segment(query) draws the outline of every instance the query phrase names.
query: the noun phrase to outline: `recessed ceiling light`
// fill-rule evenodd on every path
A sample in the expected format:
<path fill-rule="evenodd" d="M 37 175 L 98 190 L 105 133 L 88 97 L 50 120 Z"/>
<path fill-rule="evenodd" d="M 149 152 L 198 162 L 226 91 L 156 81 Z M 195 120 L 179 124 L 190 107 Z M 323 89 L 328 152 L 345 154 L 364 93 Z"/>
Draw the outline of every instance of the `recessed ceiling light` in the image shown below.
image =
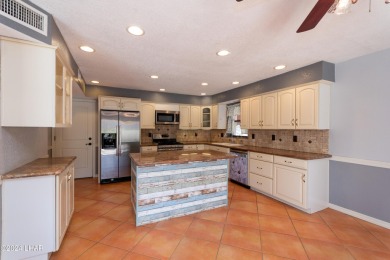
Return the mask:
<path fill-rule="evenodd" d="M 158 79 L 159 77 L 156 75 L 151 75 L 150 78 L 154 79 Z"/>
<path fill-rule="evenodd" d="M 207 86 L 209 84 L 205 82 L 204 82 L 200 84 L 203 86 Z"/>
<path fill-rule="evenodd" d="M 217 52 L 217 55 L 220 56 L 226 56 L 230 54 L 231 53 L 227 50 L 221 50 Z"/>
<path fill-rule="evenodd" d="M 163 92 L 166 90 L 162 88 L 159 90 Z"/>
<path fill-rule="evenodd" d="M 96 80 L 92 80 L 91 83 L 97 84 L 101 83 L 100 82 Z"/>
<path fill-rule="evenodd" d="M 136 36 L 140 36 L 144 34 L 144 32 L 140 27 L 136 26 L 131 26 L 127 28 L 127 31 L 131 34 Z"/>
<path fill-rule="evenodd" d="M 274 69 L 277 70 L 281 70 L 287 67 L 285 66 L 287 65 L 277 65 L 279 66 L 275 66 Z"/>
<path fill-rule="evenodd" d="M 96 51 L 94 49 L 90 47 L 85 45 L 86 46 L 80 46 L 80 49 L 86 52 L 91 52 L 89 53 Z"/>
<path fill-rule="evenodd" d="M 201 93 L 202 96 L 206 95 L 206 93 Z"/>
<path fill-rule="evenodd" d="M 240 83 L 237 81 L 233 81 L 232 84 L 234 85 L 238 85 Z"/>

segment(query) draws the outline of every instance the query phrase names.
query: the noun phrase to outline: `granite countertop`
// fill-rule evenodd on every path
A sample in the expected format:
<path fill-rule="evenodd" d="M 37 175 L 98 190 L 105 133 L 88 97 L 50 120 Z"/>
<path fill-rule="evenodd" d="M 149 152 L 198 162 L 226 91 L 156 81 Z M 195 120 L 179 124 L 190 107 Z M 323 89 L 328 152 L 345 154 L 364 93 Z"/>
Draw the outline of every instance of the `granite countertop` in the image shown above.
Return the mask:
<path fill-rule="evenodd" d="M 21 178 L 52 175 L 57 175 L 64 171 L 71 163 L 75 161 L 76 157 L 69 157 L 47 158 L 40 158 L 4 174 L 1 177 L 2 180 L 9 179 Z"/>
<path fill-rule="evenodd" d="M 311 160 L 327 158 L 333 157 L 332 156 L 328 154 L 324 154 L 305 152 L 289 150 L 270 148 L 254 146 L 242 145 L 237 146 L 233 144 L 234 145 L 223 145 L 223 143 L 217 144 L 219 143 L 213 142 L 183 142 L 184 145 L 189 144 L 187 145 L 200 144 L 212 145 L 217 146 L 224 147 L 236 150 L 255 152 L 269 154 L 279 156 L 283 156 L 298 159 L 307 160 Z"/>
<path fill-rule="evenodd" d="M 179 151 L 166 151 L 162 152 L 142 153 L 132 153 L 129 155 L 134 161 L 137 165 L 143 167 L 164 165 L 179 164 L 184 164 L 194 162 L 203 162 L 234 158 L 236 156 L 216 151 L 209 150 L 195 151 L 187 151 L 181 150 Z"/>

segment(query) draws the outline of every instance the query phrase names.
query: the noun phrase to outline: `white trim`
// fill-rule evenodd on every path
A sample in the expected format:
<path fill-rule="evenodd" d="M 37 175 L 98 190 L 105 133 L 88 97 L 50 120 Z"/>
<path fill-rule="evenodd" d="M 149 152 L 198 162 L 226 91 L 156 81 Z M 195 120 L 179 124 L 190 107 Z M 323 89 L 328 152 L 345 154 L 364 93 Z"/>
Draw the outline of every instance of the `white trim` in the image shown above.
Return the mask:
<path fill-rule="evenodd" d="M 329 160 L 343 162 L 349 163 L 362 165 L 390 169 L 390 163 L 388 162 L 377 161 L 369 160 L 354 158 L 338 156 L 332 156 Z"/>
<path fill-rule="evenodd" d="M 358 212 L 347 209 L 333 204 L 329 203 L 329 208 L 333 209 L 352 216 L 363 220 L 374 224 L 385 228 L 390 229 L 390 223 L 362 214 Z"/>

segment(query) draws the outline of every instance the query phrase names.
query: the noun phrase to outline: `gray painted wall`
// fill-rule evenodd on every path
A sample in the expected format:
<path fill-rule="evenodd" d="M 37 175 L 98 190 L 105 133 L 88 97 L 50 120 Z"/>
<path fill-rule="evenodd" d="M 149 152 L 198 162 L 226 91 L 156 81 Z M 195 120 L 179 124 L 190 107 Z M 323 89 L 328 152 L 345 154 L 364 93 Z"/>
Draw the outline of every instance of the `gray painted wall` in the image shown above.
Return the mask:
<path fill-rule="evenodd" d="M 390 223 L 390 208 L 389 204 L 390 192 L 389 186 L 390 182 L 390 169 L 366 166 L 341 162 L 331 161 L 330 166 L 330 202 L 337 205 Z"/>
<path fill-rule="evenodd" d="M 336 64 L 336 82 L 332 88 L 331 101 L 331 121 L 330 142 L 330 151 L 334 155 L 371 160 L 386 162 L 390 162 L 390 153 L 387 152 L 390 146 L 390 121 L 389 117 L 390 107 L 390 49 L 361 57 L 341 63 Z"/>
<path fill-rule="evenodd" d="M 389 103 L 390 91 L 390 74 L 388 70 L 390 66 L 390 49 L 375 53 L 350 60 L 336 65 L 336 82 L 332 88 L 331 97 L 331 119 L 330 142 L 330 153 L 334 156 L 338 156 L 384 162 L 390 162 L 390 154 L 388 150 L 390 146 L 390 122 L 389 117 L 390 107 Z M 388 201 L 390 197 L 390 170 L 377 167 L 372 167 L 355 164 L 331 161 L 330 166 L 330 203 L 385 221 L 390 222 L 390 207 Z"/>
<path fill-rule="evenodd" d="M 112 88 L 110 87 L 87 85 L 86 96 L 95 98 L 100 95 L 117 96 L 140 98 L 143 100 L 158 103 L 173 103 L 192 104 L 209 105 L 247 97 L 292 86 L 320 80 L 326 80 L 334 82 L 335 76 L 334 64 L 323 61 L 298 69 L 270 78 L 237 88 L 211 96 L 205 97 L 184 95 L 168 93 L 154 92 L 138 90 Z"/>
<path fill-rule="evenodd" d="M 46 36 L 40 33 L 26 27 L 8 18 L 1 15 L 0 16 L 0 23 L 1 23 L 13 29 L 31 37 L 45 43 L 50 44 L 51 44 L 51 40 L 52 38 L 51 34 L 52 28 L 52 23 L 49 21 L 52 19 L 50 14 L 46 12 L 46 11 L 39 7 L 29 1 L 22 1 L 25 2 L 29 5 L 37 9 L 43 13 L 49 16 L 48 27 L 48 35 Z"/>
<path fill-rule="evenodd" d="M 335 81 L 335 75 L 334 64 L 325 61 L 321 61 L 313 64 L 266 79 L 258 81 L 254 83 L 217 94 L 212 97 L 212 103 L 218 103 L 223 102 L 235 99 L 245 98 L 266 92 L 273 91 L 288 87 L 320 80 L 325 80 L 333 82 Z"/>

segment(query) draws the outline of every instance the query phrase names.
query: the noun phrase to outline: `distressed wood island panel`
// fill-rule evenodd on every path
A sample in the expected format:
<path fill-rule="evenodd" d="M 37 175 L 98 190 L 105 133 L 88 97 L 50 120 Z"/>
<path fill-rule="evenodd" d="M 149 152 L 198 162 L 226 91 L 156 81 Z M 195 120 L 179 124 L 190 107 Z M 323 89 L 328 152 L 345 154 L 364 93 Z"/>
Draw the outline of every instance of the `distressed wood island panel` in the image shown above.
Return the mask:
<path fill-rule="evenodd" d="M 132 159 L 132 179 L 131 183 L 132 203 L 135 211 L 136 219 L 136 226 L 147 224 L 175 217 L 183 216 L 206 210 L 228 205 L 228 159 L 220 159 L 213 161 L 206 161 L 188 162 L 180 164 L 146 166 L 138 166 L 136 162 Z"/>

